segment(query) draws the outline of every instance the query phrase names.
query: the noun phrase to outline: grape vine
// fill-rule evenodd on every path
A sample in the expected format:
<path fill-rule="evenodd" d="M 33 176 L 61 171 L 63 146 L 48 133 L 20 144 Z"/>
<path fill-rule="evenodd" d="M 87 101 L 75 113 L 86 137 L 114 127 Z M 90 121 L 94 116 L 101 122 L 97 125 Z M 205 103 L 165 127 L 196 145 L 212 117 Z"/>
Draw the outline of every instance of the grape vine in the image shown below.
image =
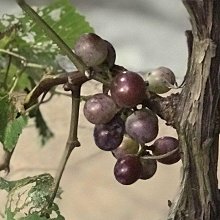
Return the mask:
<path fill-rule="evenodd" d="M 38 10 L 34 10 L 23 0 L 16 0 L 17 3 L 29 17 L 21 16 L 19 22 L 14 24 L 16 18 L 12 16 L 6 19 L 10 26 L 5 28 L 3 21 L 0 25 L 6 29 L 0 33 L 0 52 L 3 56 L 1 61 L 3 77 L 0 82 L 0 117 L 1 121 L 0 128 L 0 139 L 5 153 L 0 164 L 0 170 L 10 171 L 10 161 L 20 134 L 30 118 L 34 118 L 37 127 L 44 143 L 54 135 L 47 125 L 40 110 L 39 106 L 51 100 L 53 96 L 59 94 L 56 90 L 56 86 L 63 85 L 63 89 L 68 92 L 72 100 L 69 134 L 61 160 L 55 178 L 48 174 L 44 174 L 15 181 L 10 181 L 0 178 L 0 189 L 8 191 L 8 198 L 4 215 L 9 219 L 18 219 L 17 215 L 22 213 L 20 220 L 35 219 L 39 220 L 50 219 L 60 220 L 65 218 L 60 214 L 59 208 L 53 200 L 61 194 L 60 182 L 69 158 L 75 148 L 81 146 L 78 136 L 79 110 L 82 104 L 85 118 L 94 126 L 93 133 L 94 142 L 97 147 L 115 158 L 115 164 L 112 170 L 116 180 L 123 185 L 130 185 L 140 180 L 146 181 L 156 175 L 158 163 L 172 165 L 183 159 L 184 169 L 188 168 L 184 161 L 190 161 L 193 168 L 201 171 L 201 163 L 197 161 L 197 152 L 187 146 L 194 145 L 181 127 L 194 132 L 190 124 L 184 123 L 188 119 L 184 114 L 180 114 L 180 102 L 183 109 L 187 107 L 182 97 L 187 97 L 185 87 L 185 80 L 182 84 L 183 93 L 176 93 L 165 97 L 158 95 L 166 93 L 172 89 L 180 88 L 177 84 L 175 75 L 171 69 L 163 66 L 156 68 L 144 76 L 115 63 L 117 51 L 109 41 L 95 34 L 84 18 L 72 10 L 76 20 L 85 29 L 72 31 L 72 44 L 55 25 L 53 30 L 51 20 L 45 20 L 39 15 Z M 81 97 L 81 88 L 88 80 L 95 80 L 101 84 L 102 92 Z M 159 129 L 158 117 L 166 121 L 167 125 L 177 129 L 178 138 L 168 136 L 158 137 Z M 55 61 L 60 52 L 67 56 L 76 70 L 69 72 Z M 216 48 L 209 41 L 203 40 L 200 46 L 207 46 L 206 50 Z M 198 104 L 197 99 L 204 96 L 200 92 L 197 98 L 196 91 L 196 101 L 189 107 L 190 111 Z M 194 33 L 198 39 L 204 34 L 204 30 L 198 28 L 198 32 Z M 189 186 L 201 182 L 201 177 L 193 183 L 187 179 L 189 175 L 185 176 Z M 35 39 L 33 44 L 25 40 L 28 33 Z M 210 147 L 212 141 L 205 139 L 201 144 Z M 43 30 L 47 37 L 42 40 L 37 35 Z M 38 64 L 39 55 L 45 57 L 45 63 Z M 71 7 L 65 0 L 64 15 Z M 58 0 L 51 7 L 61 6 L 63 2 Z M 176 215 L 180 216 L 175 203 L 172 207 Z M 20 207 L 19 202 L 24 196 L 24 202 Z M 189 47 L 189 57 L 192 53 L 193 47 Z M 196 158 L 191 158 L 187 156 L 196 154 Z M 214 81 L 209 78 L 209 87 Z M 33 52 L 33 59 L 27 57 Z M 196 82 L 190 78 L 191 85 Z M 199 67 L 195 72 L 204 69 Z M 47 13 L 44 8 L 41 13 Z M 192 60 L 196 65 L 198 60 Z M 189 204 L 183 200 L 182 204 Z M 201 132 L 204 136 L 204 127 Z M 197 195 L 192 192 L 195 199 Z M 193 153 L 187 154 L 187 150 Z M 24 189 L 27 185 L 30 189 Z M 190 189 L 186 187 L 181 190 Z M 193 141 L 197 142 L 194 136 Z M 45 97 L 49 94 L 49 99 Z M 53 212 L 57 214 L 53 217 Z M 201 128 L 197 127 L 197 131 Z"/>

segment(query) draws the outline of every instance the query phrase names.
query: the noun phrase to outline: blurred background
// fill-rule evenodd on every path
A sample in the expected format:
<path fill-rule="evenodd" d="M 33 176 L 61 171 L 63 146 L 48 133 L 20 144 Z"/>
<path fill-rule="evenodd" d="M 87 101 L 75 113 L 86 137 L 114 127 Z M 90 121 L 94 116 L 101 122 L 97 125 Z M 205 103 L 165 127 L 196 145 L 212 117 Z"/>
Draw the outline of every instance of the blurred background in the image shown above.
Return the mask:
<path fill-rule="evenodd" d="M 122 186 L 114 179 L 113 168 L 115 160 L 110 153 L 101 152 L 94 144 L 92 134 L 93 126 L 86 121 L 81 113 L 80 115 L 79 138 L 82 146 L 73 152 L 69 161 L 61 183 L 63 189 L 62 200 L 58 201 L 62 212 L 67 220 L 100 220 L 104 219 L 125 220 L 142 220 L 146 219 L 159 220 L 165 219 L 168 212 L 168 200 L 172 200 L 177 192 L 180 179 L 180 162 L 171 166 L 159 165 L 157 173 L 152 179 L 145 181 L 139 181 L 130 186 Z M 111 42 L 115 47 L 117 55 L 116 63 L 134 71 L 144 71 L 161 66 L 165 66 L 171 68 L 177 76 L 177 82 L 181 82 L 185 74 L 187 61 L 187 47 L 184 31 L 190 28 L 187 13 L 181 1 L 171 0 L 162 0 L 158 1 L 150 0 L 114 0 L 110 1 L 98 0 L 71 0 L 77 10 L 83 14 L 94 28 L 97 34 Z M 44 172 L 49 172 L 54 175 L 66 141 L 68 124 L 70 117 L 70 100 L 65 97 L 56 97 L 48 105 L 42 106 L 45 117 L 56 136 L 45 147 L 41 149 L 35 128 L 30 127 L 25 129 L 20 139 L 12 160 L 12 168 L 8 179 L 15 179 Z M 20 11 L 13 0 L 1 0 L 0 14 L 6 13 L 10 14 Z M 176 136 L 175 130 L 166 126 L 161 120 L 159 136 L 169 135 Z M 95 83 L 89 82 L 83 88 L 83 94 L 95 93 L 98 88 Z M 26 1 L 34 5 L 43 5 L 49 1 Z M 4 195 L 0 194 L 0 207 L 4 207 Z"/>

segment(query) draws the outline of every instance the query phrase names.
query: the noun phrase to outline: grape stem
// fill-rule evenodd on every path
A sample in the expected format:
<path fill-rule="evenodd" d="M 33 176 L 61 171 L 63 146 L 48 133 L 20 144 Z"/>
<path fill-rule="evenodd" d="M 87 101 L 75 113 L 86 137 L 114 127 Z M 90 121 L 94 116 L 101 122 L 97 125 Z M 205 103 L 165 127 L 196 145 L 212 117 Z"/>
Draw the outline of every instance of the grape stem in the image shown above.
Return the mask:
<path fill-rule="evenodd" d="M 165 158 L 173 154 L 179 150 L 178 148 L 177 148 L 173 150 L 169 152 L 168 152 L 165 154 L 154 156 L 156 155 L 150 156 L 144 156 L 141 158 L 145 159 L 148 159 L 157 160 Z"/>
<path fill-rule="evenodd" d="M 43 76 L 39 83 L 26 97 L 24 105 L 25 105 L 25 109 L 29 108 L 32 104 L 33 103 L 38 99 L 40 95 L 48 91 L 53 87 L 59 85 L 67 83 L 68 81 L 69 80 L 75 84 L 80 83 L 78 84 L 83 83 L 89 80 L 91 80 L 90 79 L 86 77 L 84 73 L 82 73 L 79 71 L 73 71 L 73 72 L 57 74 L 52 74 Z M 102 79 L 100 75 L 95 74 L 93 78 L 91 78 L 102 83 L 109 86 L 109 84 L 106 80 Z"/>
<path fill-rule="evenodd" d="M 71 95 L 65 92 L 63 92 L 55 90 L 53 93 L 53 94 L 62 95 L 67 97 L 71 97 Z M 84 96 L 81 95 L 80 98 L 81 101 L 86 101 L 92 97 L 92 95 Z"/>
<path fill-rule="evenodd" d="M 57 194 L 62 176 L 65 169 L 65 167 L 73 149 L 80 146 L 80 142 L 78 140 L 78 134 L 77 136 L 78 130 L 79 108 L 80 104 L 80 95 L 81 85 L 72 85 L 74 84 L 68 86 L 71 91 L 72 95 L 72 100 L 71 119 L 70 124 L 69 135 L 67 140 L 65 149 L 58 168 L 54 181 L 54 187 L 52 195 L 48 203 L 48 207 L 51 207 L 55 198 Z"/>
<path fill-rule="evenodd" d="M 67 83 L 69 81 L 67 80 L 74 82 L 74 84 L 81 84 L 89 80 L 88 79 L 83 73 L 82 73 L 78 71 L 73 71 L 75 72 L 68 73 L 64 73 L 57 75 L 45 75 L 40 81 L 38 85 L 26 96 L 24 104 L 25 109 L 26 109 L 32 106 L 32 105 L 39 97 L 39 96 L 48 91 L 53 87 L 58 85 Z"/>
<path fill-rule="evenodd" d="M 43 19 L 24 1 L 26 0 L 16 0 L 17 4 L 21 7 L 23 11 L 25 11 L 32 20 L 45 32 L 48 37 L 54 41 L 64 54 L 66 54 L 80 72 L 84 73 L 88 68 L 83 62 L 71 49 L 61 38 Z"/>

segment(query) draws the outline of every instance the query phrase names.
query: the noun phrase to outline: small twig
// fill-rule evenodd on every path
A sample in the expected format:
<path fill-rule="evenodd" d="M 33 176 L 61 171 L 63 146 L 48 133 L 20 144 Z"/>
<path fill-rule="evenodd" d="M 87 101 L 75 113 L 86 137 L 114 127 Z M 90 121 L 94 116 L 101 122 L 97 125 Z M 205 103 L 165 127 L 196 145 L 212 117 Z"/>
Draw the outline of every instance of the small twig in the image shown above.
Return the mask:
<path fill-rule="evenodd" d="M 48 93 L 47 92 L 43 94 L 45 95 L 42 96 L 41 102 L 40 100 L 41 104 L 43 104 L 48 103 L 53 97 L 55 94 L 56 93 L 50 92 L 50 96 L 46 99 L 44 99 L 45 97 Z"/>
<path fill-rule="evenodd" d="M 157 160 L 165 158 L 173 154 L 179 150 L 178 148 L 175 149 L 165 154 L 154 156 L 156 155 L 150 156 L 144 156 L 141 158 L 145 159 L 148 159 Z"/>
<path fill-rule="evenodd" d="M 82 101 L 86 101 L 85 102 L 93 96 L 91 95 L 87 95 L 89 96 L 80 96 L 80 100 Z"/>
<path fill-rule="evenodd" d="M 21 60 L 21 64 L 22 64 L 26 67 L 34 68 L 39 69 L 43 69 L 43 70 L 47 69 L 47 66 L 35 63 L 28 62 L 27 58 L 16 53 L 8 50 L 2 49 L 0 49 L 0 53 L 4 53 L 9 55 L 9 57 L 14 57 Z"/>
<path fill-rule="evenodd" d="M 64 170 L 67 162 L 70 156 L 73 149 L 80 146 L 80 141 L 79 143 L 77 135 L 78 127 L 79 112 L 80 100 L 80 96 L 81 84 L 76 85 L 72 84 L 73 85 L 69 85 L 69 89 L 71 90 L 72 94 L 72 105 L 71 118 L 70 125 L 69 134 L 64 152 L 59 165 L 55 179 L 55 183 L 53 193 L 48 204 L 48 208 L 49 207 L 52 205 L 57 193 Z"/>
<path fill-rule="evenodd" d="M 0 53 L 4 53 L 19 59 L 25 61 L 27 60 L 25 57 L 11 51 L 3 49 L 0 49 Z"/>
<path fill-rule="evenodd" d="M 146 144 L 141 144 L 141 148 L 138 153 L 137 155 L 140 156 L 142 156 L 145 151 L 147 150 L 147 146 L 144 145 Z"/>
<path fill-rule="evenodd" d="M 39 97 L 39 96 L 48 91 L 53 87 L 59 85 L 64 84 L 68 82 L 68 80 L 75 84 L 85 82 L 89 80 L 84 74 L 78 71 L 73 71 L 75 72 L 68 73 L 64 73 L 57 75 L 46 75 L 39 83 L 27 96 L 24 104 L 26 109 L 31 107 Z"/>
<path fill-rule="evenodd" d="M 45 102 L 44 100 L 47 94 L 47 92 L 43 93 L 43 94 L 41 98 L 40 103 L 41 104 Z M 49 99 L 50 101 L 50 98 Z"/>
<path fill-rule="evenodd" d="M 75 72 L 68 73 L 64 73 L 57 75 L 47 75 L 43 77 L 39 83 L 27 96 L 24 103 L 25 107 L 25 109 L 30 108 L 35 101 L 39 98 L 39 96 L 48 91 L 53 87 L 58 85 L 65 84 L 69 82 L 76 85 L 76 84 L 88 81 L 89 79 L 82 73 L 78 71 L 73 71 Z M 56 91 L 55 91 L 55 93 L 60 93 Z M 83 101 L 84 100 L 83 98 L 85 97 L 82 97 Z"/>
<path fill-rule="evenodd" d="M 44 65 L 33 63 L 27 62 L 26 65 L 26 67 L 38 69 L 46 70 L 50 67 Z"/>
<path fill-rule="evenodd" d="M 102 75 L 101 77 L 100 74 L 96 73 L 91 77 L 91 78 L 101 83 L 106 86 L 110 86 L 110 80 L 107 80 L 103 79 Z"/>
<path fill-rule="evenodd" d="M 67 97 L 71 97 L 71 94 L 60 91 L 55 90 L 53 93 L 53 94 L 67 96 Z M 87 101 L 91 96 L 92 95 L 84 96 L 81 95 L 80 98 L 81 101 Z"/>
<path fill-rule="evenodd" d="M 37 103 L 33 105 L 24 111 L 23 114 L 27 114 L 28 113 L 34 109 L 36 109 L 40 107 L 40 105 L 44 104 L 50 101 L 54 95 L 54 93 L 51 93 L 49 97 L 49 99 L 48 97 L 45 101 L 44 99 L 47 94 L 47 92 L 46 92 L 44 93 L 43 94 L 43 95 L 40 101 L 40 102 Z"/>

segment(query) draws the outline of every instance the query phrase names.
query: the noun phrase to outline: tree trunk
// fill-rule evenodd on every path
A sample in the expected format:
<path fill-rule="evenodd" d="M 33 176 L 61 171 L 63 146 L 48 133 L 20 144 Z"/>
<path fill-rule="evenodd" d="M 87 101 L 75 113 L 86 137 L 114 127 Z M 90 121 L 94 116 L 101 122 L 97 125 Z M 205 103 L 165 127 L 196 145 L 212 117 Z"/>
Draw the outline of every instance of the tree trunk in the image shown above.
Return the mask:
<path fill-rule="evenodd" d="M 189 56 L 188 70 L 187 71 L 185 85 L 180 95 L 181 96 L 179 106 L 176 113 L 177 117 L 176 126 L 181 145 L 182 158 L 183 166 L 181 183 L 179 192 L 176 199 L 172 205 L 169 213 L 168 220 L 216 220 L 220 219 L 220 199 L 218 187 L 217 172 L 219 137 L 219 118 L 220 104 L 219 100 L 220 90 L 220 0 L 185 0 L 184 3 L 189 13 L 192 26 L 192 39 L 188 41 L 188 46 L 190 51 Z"/>

